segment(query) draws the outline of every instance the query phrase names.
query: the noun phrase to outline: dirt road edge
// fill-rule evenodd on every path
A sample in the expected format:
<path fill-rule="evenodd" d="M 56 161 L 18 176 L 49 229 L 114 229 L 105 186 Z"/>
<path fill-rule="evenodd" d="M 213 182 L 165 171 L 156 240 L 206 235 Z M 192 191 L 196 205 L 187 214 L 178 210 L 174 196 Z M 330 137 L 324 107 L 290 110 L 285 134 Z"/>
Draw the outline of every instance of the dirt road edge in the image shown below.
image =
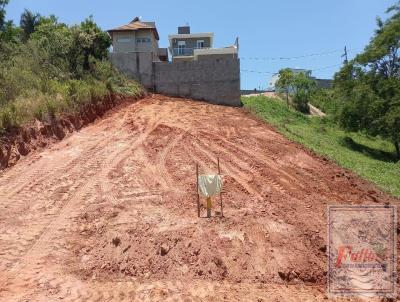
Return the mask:
<path fill-rule="evenodd" d="M 46 121 L 42 121 L 36 120 L 22 127 L 16 128 L 4 134 L 0 134 L 0 171 L 15 165 L 20 159 L 35 150 L 42 149 L 49 146 L 55 142 L 63 140 L 65 137 L 91 123 L 112 109 L 120 105 L 138 100 L 144 97 L 145 93 L 135 96 L 128 96 L 117 94 L 110 94 L 100 99 L 94 100 L 90 103 L 84 106 L 79 112 L 72 114 L 64 114 L 59 117 Z"/>

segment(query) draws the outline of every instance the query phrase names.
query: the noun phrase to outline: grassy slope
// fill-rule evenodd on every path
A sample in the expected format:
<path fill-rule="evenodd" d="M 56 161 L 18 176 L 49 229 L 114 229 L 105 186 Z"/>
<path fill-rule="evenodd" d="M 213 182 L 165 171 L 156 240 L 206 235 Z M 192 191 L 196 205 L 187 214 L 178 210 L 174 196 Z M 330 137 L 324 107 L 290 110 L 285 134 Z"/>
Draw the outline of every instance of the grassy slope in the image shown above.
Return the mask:
<path fill-rule="evenodd" d="M 265 97 L 251 97 L 242 99 L 245 107 L 276 127 L 280 132 L 290 139 L 306 146 L 319 154 L 324 155 L 332 159 L 340 165 L 344 167 L 352 170 L 362 177 L 375 183 L 384 190 L 396 196 L 400 197 L 400 162 L 395 163 L 394 158 L 394 148 L 390 142 L 377 138 L 372 138 L 360 133 L 346 132 L 341 129 L 327 118 L 309 117 L 295 111 L 287 108 L 285 104 L 279 100 Z"/>
<path fill-rule="evenodd" d="M 56 116 L 63 113 L 72 113 L 80 110 L 87 103 L 100 100 L 111 92 L 128 96 L 138 96 L 143 92 L 143 88 L 139 83 L 120 77 L 115 82 L 110 81 L 108 82 L 91 79 L 91 81 L 83 81 L 73 80 L 63 83 L 54 82 L 56 88 L 52 94 L 45 94 L 41 92 L 34 93 L 33 96 L 22 96 L 17 99 L 4 104 L 0 104 L 0 135 L 10 127 L 18 127 L 35 119 L 43 120 L 47 120 L 52 116 Z"/>

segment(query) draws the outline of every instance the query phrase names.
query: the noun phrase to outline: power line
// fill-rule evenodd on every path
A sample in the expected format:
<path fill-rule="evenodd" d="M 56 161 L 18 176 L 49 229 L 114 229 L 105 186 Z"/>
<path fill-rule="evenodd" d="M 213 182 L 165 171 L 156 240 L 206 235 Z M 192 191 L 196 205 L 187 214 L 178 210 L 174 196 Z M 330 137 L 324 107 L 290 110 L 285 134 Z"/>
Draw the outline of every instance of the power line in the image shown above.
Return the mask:
<path fill-rule="evenodd" d="M 325 52 L 319 53 L 314 53 L 305 55 L 289 57 L 241 57 L 241 59 L 248 60 L 288 60 L 304 58 L 309 57 L 317 56 L 321 56 L 340 53 L 343 51 L 341 50 L 336 50 L 334 51 Z"/>
<path fill-rule="evenodd" d="M 343 50 L 336 50 L 334 51 L 324 52 L 318 53 L 314 53 L 305 55 L 289 57 L 242 57 L 239 59 L 244 60 L 291 60 L 304 58 L 311 57 L 321 56 L 335 54 L 342 54 L 343 52 Z M 346 48 L 345 50 L 346 54 L 352 52 L 358 52 L 360 51 L 353 50 L 349 50 Z"/>
<path fill-rule="evenodd" d="M 335 67 L 342 66 L 342 63 L 338 64 L 337 64 L 323 67 L 315 69 L 310 70 L 312 71 L 317 71 L 331 68 Z"/>
<path fill-rule="evenodd" d="M 249 70 L 241 69 L 241 72 L 248 72 L 253 73 L 268 74 L 276 74 L 277 72 L 259 71 L 251 70 Z"/>
<path fill-rule="evenodd" d="M 241 69 L 241 72 L 257 73 L 260 74 L 276 74 L 280 72 L 263 71 L 250 70 L 246 69 Z M 311 71 L 317 71 L 331 68 L 340 66 L 342 65 L 341 63 L 339 64 L 331 65 L 318 68 L 312 69 L 308 69 Z"/>

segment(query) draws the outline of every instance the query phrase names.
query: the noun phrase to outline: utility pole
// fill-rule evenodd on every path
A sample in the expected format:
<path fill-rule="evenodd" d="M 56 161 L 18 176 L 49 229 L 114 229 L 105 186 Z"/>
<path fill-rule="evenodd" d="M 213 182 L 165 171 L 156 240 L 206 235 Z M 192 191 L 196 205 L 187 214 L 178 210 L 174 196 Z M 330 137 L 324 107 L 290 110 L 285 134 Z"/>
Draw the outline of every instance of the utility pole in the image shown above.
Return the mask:
<path fill-rule="evenodd" d="M 344 51 L 344 55 L 343 53 L 342 58 L 344 57 L 344 64 L 347 65 L 348 63 L 348 57 L 347 48 L 345 45 Z"/>

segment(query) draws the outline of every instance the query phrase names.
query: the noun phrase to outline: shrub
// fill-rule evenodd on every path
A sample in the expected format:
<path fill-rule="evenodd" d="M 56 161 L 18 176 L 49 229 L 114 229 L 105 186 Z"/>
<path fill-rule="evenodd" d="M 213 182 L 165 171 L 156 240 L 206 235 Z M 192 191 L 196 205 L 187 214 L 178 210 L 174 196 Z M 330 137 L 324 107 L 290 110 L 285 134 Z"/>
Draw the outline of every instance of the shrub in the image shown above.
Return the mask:
<path fill-rule="evenodd" d="M 312 93 L 310 97 L 310 103 L 318 108 L 324 112 L 324 113 L 329 114 L 335 115 L 339 112 L 341 105 L 342 104 L 338 101 L 338 97 L 335 93 L 333 89 L 318 89 Z"/>
<path fill-rule="evenodd" d="M 307 94 L 303 92 L 297 92 L 293 97 L 293 105 L 295 109 L 303 113 L 307 114 L 311 111 L 310 110 L 308 103 L 308 99 L 309 99 Z"/>
<path fill-rule="evenodd" d="M 41 120 L 49 118 L 55 118 L 59 113 L 79 111 L 83 105 L 92 101 L 96 101 L 111 92 L 135 95 L 141 92 L 140 84 L 129 80 L 115 70 L 107 59 L 109 46 L 111 42 L 108 34 L 102 31 L 90 17 L 79 25 L 71 27 L 59 22 L 55 16 L 49 17 L 40 17 L 28 35 L 24 35 L 21 31 L 11 23 L 8 24 L 7 39 L 0 33 L 0 129 L 8 129 L 18 126 L 35 118 Z"/>
<path fill-rule="evenodd" d="M 20 124 L 21 119 L 18 112 L 17 107 L 13 104 L 8 104 L 7 106 L 3 108 L 0 112 L 0 128 L 7 130 L 9 130 L 12 128 L 18 127 Z"/>
<path fill-rule="evenodd" d="M 51 119 L 55 119 L 58 106 L 56 102 L 53 100 L 49 100 L 51 99 L 47 100 L 46 105 L 47 112 L 50 118 Z"/>

